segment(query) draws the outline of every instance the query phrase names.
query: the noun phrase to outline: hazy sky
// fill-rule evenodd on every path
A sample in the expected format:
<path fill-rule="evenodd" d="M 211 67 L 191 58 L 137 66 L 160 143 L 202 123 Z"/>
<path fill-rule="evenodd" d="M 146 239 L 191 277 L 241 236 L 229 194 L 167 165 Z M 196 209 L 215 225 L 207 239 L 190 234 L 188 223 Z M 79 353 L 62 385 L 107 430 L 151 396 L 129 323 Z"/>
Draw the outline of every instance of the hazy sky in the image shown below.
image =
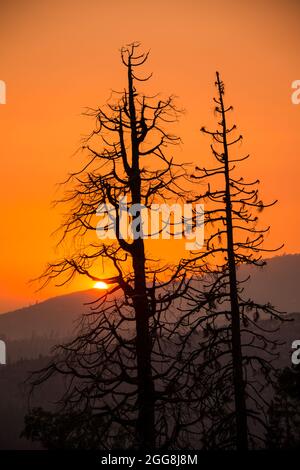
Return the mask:
<path fill-rule="evenodd" d="M 198 133 L 201 125 L 213 123 L 213 114 L 214 72 L 219 69 L 226 84 L 227 98 L 235 107 L 234 118 L 245 138 L 240 152 L 251 154 L 252 159 L 242 167 L 248 177 L 260 178 L 262 194 L 266 200 L 279 198 L 279 205 L 264 214 L 265 223 L 271 224 L 270 245 L 285 243 L 284 253 L 300 252 L 300 181 L 300 106 L 291 103 L 291 82 L 300 78 L 300 2 L 283 0 L 236 1 L 166 0 L 153 1 L 89 0 L 0 0 L 0 79 L 7 83 L 7 105 L 0 105 L 1 230 L 0 235 L 0 312 L 67 291 L 51 287 L 37 295 L 27 281 L 41 273 L 46 262 L 55 258 L 55 240 L 50 235 L 61 221 L 61 210 L 51 209 L 50 204 L 56 195 L 56 183 L 63 180 L 68 171 L 78 168 L 80 161 L 73 154 L 80 144 L 80 137 L 91 129 L 93 123 L 81 115 L 85 106 L 99 106 L 109 97 L 111 88 L 122 89 L 126 78 L 119 59 L 119 49 L 123 45 L 136 40 L 141 41 L 145 49 L 152 49 L 146 69 L 155 72 L 148 91 L 178 95 L 178 103 L 187 110 L 176 129 L 185 142 L 179 153 L 181 160 L 203 163 L 210 157 L 209 141 Z M 78 280 L 68 290 L 82 289 L 91 286 L 90 282 Z"/>

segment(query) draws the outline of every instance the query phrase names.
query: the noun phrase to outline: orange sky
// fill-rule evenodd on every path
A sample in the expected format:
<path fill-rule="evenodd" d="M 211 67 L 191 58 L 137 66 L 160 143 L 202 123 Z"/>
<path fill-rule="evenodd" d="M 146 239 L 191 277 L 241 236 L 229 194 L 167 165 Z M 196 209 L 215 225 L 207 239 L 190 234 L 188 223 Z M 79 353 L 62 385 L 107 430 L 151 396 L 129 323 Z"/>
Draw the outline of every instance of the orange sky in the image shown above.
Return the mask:
<path fill-rule="evenodd" d="M 185 141 L 179 155 L 184 161 L 204 162 L 210 157 L 209 141 L 198 133 L 201 125 L 213 123 L 212 104 L 214 73 L 220 71 L 227 87 L 227 98 L 235 107 L 235 120 L 244 136 L 243 153 L 251 153 L 251 161 L 243 166 L 246 175 L 261 179 L 262 194 L 266 200 L 278 198 L 281 202 L 264 215 L 264 222 L 273 226 L 268 240 L 270 245 L 285 243 L 284 253 L 300 252 L 300 213 L 299 209 L 300 195 L 300 106 L 291 104 L 291 82 L 300 78 L 300 28 L 300 2 L 284 0 L 229 1 L 173 0 L 148 1 L 94 0 L 0 0 L 0 78 L 7 84 L 7 105 L 0 105 L 1 230 L 0 235 L 0 313 L 50 296 L 91 286 L 90 282 L 79 280 L 67 288 L 56 289 L 52 286 L 37 295 L 27 281 L 41 273 L 46 262 L 55 258 L 55 240 L 49 236 L 60 222 L 60 210 L 49 207 L 56 194 L 56 183 L 63 180 L 68 171 L 78 168 L 79 160 L 72 155 L 80 143 L 80 137 L 91 129 L 92 122 L 80 114 L 86 106 L 102 105 L 109 96 L 111 88 L 123 89 L 125 76 L 119 58 L 119 47 L 138 39 L 146 49 L 152 48 L 147 70 L 153 70 L 154 76 L 149 86 L 149 92 L 175 93 L 179 98 L 178 103 L 187 110 L 176 130 Z"/>

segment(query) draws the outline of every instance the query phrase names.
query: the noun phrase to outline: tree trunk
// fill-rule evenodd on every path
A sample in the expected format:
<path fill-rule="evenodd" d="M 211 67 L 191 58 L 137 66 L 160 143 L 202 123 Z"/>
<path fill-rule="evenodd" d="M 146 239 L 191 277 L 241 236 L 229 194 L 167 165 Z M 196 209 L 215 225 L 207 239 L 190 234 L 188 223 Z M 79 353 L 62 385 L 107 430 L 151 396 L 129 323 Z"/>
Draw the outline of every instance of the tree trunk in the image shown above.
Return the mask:
<path fill-rule="evenodd" d="M 222 94 L 222 86 L 217 72 L 217 80 L 221 105 L 222 117 L 224 156 L 225 182 L 226 187 L 225 191 L 226 205 L 226 212 L 227 250 L 229 274 L 231 313 L 232 347 L 233 373 L 233 379 L 235 402 L 236 426 L 236 445 L 238 450 L 247 450 L 248 446 L 247 414 L 245 394 L 245 384 L 243 376 L 242 350 L 241 345 L 241 338 L 240 317 L 237 286 L 236 267 L 234 252 L 232 213 L 231 196 L 229 176 L 229 163 L 227 139 L 227 133 L 225 111 Z"/>
<path fill-rule="evenodd" d="M 146 287 L 144 240 L 141 237 L 133 241 L 133 246 L 131 252 L 135 283 L 133 299 L 133 303 L 135 311 L 136 333 L 136 348 L 137 364 L 138 386 L 138 414 L 136 430 L 136 437 L 138 445 L 142 450 L 155 448 L 154 384 L 152 375 L 151 356 L 152 344 L 149 329 L 149 310 Z M 128 88 L 129 108 L 131 128 L 132 170 L 130 181 L 130 187 L 132 199 L 132 204 L 141 204 L 141 179 L 139 163 L 139 145 L 137 136 L 135 104 L 134 99 L 135 90 L 133 84 L 133 79 L 131 63 L 131 59 L 129 57 L 128 70 Z M 139 220 L 141 224 L 141 214 L 137 213 L 134 218 Z"/>
<path fill-rule="evenodd" d="M 146 293 L 144 254 L 143 240 L 139 240 L 135 247 L 136 251 L 133 255 L 133 265 L 135 276 L 134 304 L 136 320 L 136 344 L 137 362 L 138 384 L 138 403 L 137 438 L 139 445 L 142 449 L 152 449 L 155 447 L 154 416 L 154 385 L 152 376 L 151 357 L 151 338 L 149 332 L 149 318 L 148 303 Z"/>

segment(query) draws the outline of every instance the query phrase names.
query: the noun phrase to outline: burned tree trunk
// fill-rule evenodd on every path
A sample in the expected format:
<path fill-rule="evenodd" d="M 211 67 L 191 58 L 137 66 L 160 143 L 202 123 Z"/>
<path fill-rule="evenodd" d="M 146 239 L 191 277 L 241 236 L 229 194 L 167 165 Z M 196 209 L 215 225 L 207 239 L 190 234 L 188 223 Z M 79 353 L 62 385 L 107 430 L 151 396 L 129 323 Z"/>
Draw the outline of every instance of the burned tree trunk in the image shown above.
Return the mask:
<path fill-rule="evenodd" d="M 202 193 L 192 200 L 205 203 L 204 221 L 205 235 L 204 247 L 191 253 L 194 262 L 192 273 L 198 276 L 198 285 L 194 284 L 194 295 L 187 293 L 189 305 L 186 309 L 185 324 L 193 326 L 191 333 L 186 333 L 192 342 L 199 334 L 201 338 L 199 346 L 192 353 L 191 360 L 196 366 L 194 390 L 205 382 L 210 384 L 214 399 L 210 400 L 209 394 L 199 405 L 199 415 L 203 412 L 206 431 L 205 444 L 206 448 L 220 448 L 244 450 L 258 442 L 260 437 L 253 432 L 253 423 L 263 426 L 264 421 L 261 415 L 266 406 L 262 390 L 274 382 L 272 361 L 276 356 L 275 347 L 278 342 L 271 337 L 272 331 L 265 331 L 259 322 L 261 314 L 279 320 L 274 323 L 274 331 L 278 330 L 282 316 L 270 303 L 260 304 L 244 295 L 244 289 L 247 279 L 242 280 L 237 277 L 237 269 L 243 264 L 261 266 L 266 264 L 262 257 L 262 253 L 276 251 L 262 246 L 265 235 L 270 228 L 258 228 L 258 217 L 254 211 L 259 212 L 275 203 L 265 204 L 258 198 L 258 188 L 259 180 L 249 182 L 245 177 L 235 175 L 240 163 L 249 157 L 234 154 L 234 145 L 241 141 L 242 135 L 235 135 L 236 125 L 227 125 L 227 113 L 232 110 L 232 106 L 227 107 L 224 102 L 224 85 L 217 71 L 216 80 L 217 96 L 214 100 L 215 112 L 218 117 L 216 130 L 208 130 L 202 126 L 201 131 L 212 138 L 211 149 L 215 165 L 209 166 L 197 167 L 191 177 L 205 187 Z"/>
<path fill-rule="evenodd" d="M 144 241 L 141 234 L 141 238 L 134 239 L 131 248 L 132 264 L 134 275 L 133 303 L 135 312 L 136 332 L 136 347 L 137 367 L 138 389 L 138 411 L 137 426 L 136 430 L 137 434 L 137 441 L 142 449 L 153 448 L 155 447 L 154 386 L 152 375 L 151 356 L 152 347 L 149 329 L 149 319 L 150 315 L 148 303 L 146 284 L 145 259 L 145 254 Z M 134 94 L 132 62 L 132 55 L 128 54 L 128 86 L 129 116 L 130 122 L 132 162 L 129 178 L 129 183 L 132 201 L 132 204 L 142 205 L 141 190 L 141 178 L 139 145 Z M 139 231 L 142 235 L 142 227 L 141 212 L 137 212 L 134 218 L 134 222 L 139 226 Z"/>
<path fill-rule="evenodd" d="M 74 340 L 59 347 L 57 355 L 48 367 L 34 374 L 32 381 L 34 387 L 53 375 L 62 374 L 67 378 L 68 386 L 57 414 L 82 416 L 88 436 L 93 434 L 93 444 L 101 448 L 110 448 L 122 442 L 122 447 L 133 447 L 145 450 L 168 445 L 177 438 L 181 430 L 181 416 L 180 393 L 175 386 L 185 374 L 185 368 L 177 359 L 175 345 L 169 348 L 176 301 L 189 286 L 185 268 L 180 262 L 174 267 L 153 265 L 151 258 L 146 256 L 142 210 L 174 198 L 183 202 L 185 193 L 180 182 L 186 171 L 182 164 L 175 164 L 167 154 L 167 145 L 179 143 L 179 139 L 164 128 L 177 120 L 179 112 L 173 102 L 173 98 L 161 99 L 137 91 L 137 83 L 148 80 L 137 76 L 138 68 L 147 61 L 148 54 L 138 54 L 138 44 L 134 43 L 121 50 L 121 59 L 127 73 L 127 83 L 124 92 L 116 93 L 117 99 L 106 107 L 88 110 L 87 114 L 96 118 L 96 127 L 87 139 L 83 148 L 89 155 L 89 160 L 81 171 L 71 174 L 68 182 L 74 185 L 62 202 L 72 205 L 62 226 L 64 241 L 70 235 L 81 242 L 79 250 L 49 266 L 42 277 L 46 283 L 58 276 L 63 277 L 61 285 L 79 274 L 95 281 L 104 281 L 111 287 L 83 318 Z M 126 215 L 136 229 L 133 236 L 125 236 L 122 230 L 123 199 L 126 199 Z M 99 273 L 102 260 L 115 275 L 108 277 Z M 106 237 L 113 227 L 113 241 Z M 99 241 L 90 242 L 97 232 Z M 96 433 L 90 428 L 100 423 Z M 92 420 L 84 420 L 85 412 Z M 82 436 L 82 426 L 76 432 Z"/>
<path fill-rule="evenodd" d="M 233 377 L 235 406 L 236 420 L 237 450 L 245 450 L 248 448 L 247 427 L 247 417 L 245 393 L 245 387 L 243 375 L 243 367 L 241 341 L 240 310 L 239 308 L 236 265 L 234 250 L 232 211 L 230 181 L 227 136 L 226 112 L 223 101 L 223 97 L 224 89 L 217 71 L 217 84 L 219 95 L 218 97 L 220 106 L 222 133 L 224 166 L 225 190 L 226 220 L 227 249 L 230 293 L 231 316 L 232 338 L 232 349 Z"/>

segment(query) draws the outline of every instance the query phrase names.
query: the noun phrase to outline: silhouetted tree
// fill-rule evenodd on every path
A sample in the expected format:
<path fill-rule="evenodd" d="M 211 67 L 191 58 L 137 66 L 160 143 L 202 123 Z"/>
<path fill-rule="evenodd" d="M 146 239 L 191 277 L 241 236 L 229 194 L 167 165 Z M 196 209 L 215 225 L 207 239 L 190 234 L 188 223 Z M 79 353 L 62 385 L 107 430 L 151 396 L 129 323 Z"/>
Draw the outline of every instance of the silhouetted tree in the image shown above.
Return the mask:
<path fill-rule="evenodd" d="M 34 407 L 29 414 L 25 416 L 25 426 L 20 437 L 24 437 L 34 442 L 39 442 L 45 449 L 52 450 L 70 449 L 89 450 L 97 450 L 101 441 L 103 431 L 108 424 L 107 420 L 89 410 L 75 412 L 61 411 L 60 413 L 47 411 L 40 407 Z M 114 439 L 111 444 L 112 448 L 117 448 L 126 447 L 130 445 L 126 440 L 127 435 L 123 433 L 121 428 L 120 433 L 115 435 Z"/>
<path fill-rule="evenodd" d="M 300 449 L 300 370 L 299 366 L 294 366 L 290 368 L 286 367 L 277 374 L 277 382 L 275 388 L 275 394 L 268 411 L 268 425 L 266 439 L 268 448 L 273 449 Z"/>
<path fill-rule="evenodd" d="M 281 321 L 281 315 L 268 303 L 261 305 L 243 296 L 244 280 L 238 279 L 237 270 L 242 263 L 263 266 L 262 253 L 268 250 L 263 247 L 264 234 L 270 229 L 259 229 L 256 211 L 260 212 L 267 206 L 258 197 L 257 182 L 248 182 L 234 176 L 235 164 L 245 159 L 231 154 L 231 147 L 242 139 L 232 136 L 236 126 L 227 127 L 227 114 L 232 108 L 224 105 L 224 86 L 217 73 L 216 113 L 221 117 L 216 131 L 201 130 L 213 138 L 211 149 L 218 164 L 213 168 L 198 168 L 192 179 L 207 186 L 201 195 L 191 195 L 189 201 L 206 203 L 204 218 L 206 237 L 204 247 L 192 252 L 190 257 L 171 267 L 160 265 L 147 257 L 143 235 L 148 231 L 142 212 L 154 203 L 187 202 L 187 191 L 182 188 L 181 181 L 186 176 L 184 166 L 175 164 L 166 154 L 166 147 L 180 141 L 165 130 L 167 124 L 176 120 L 178 113 L 171 98 L 164 100 L 148 97 L 138 92 L 136 82 L 148 80 L 137 77 L 137 68 L 144 64 L 149 55 L 137 53 L 137 43 L 121 50 L 122 61 L 127 71 L 127 87 L 108 108 L 89 110 L 87 114 L 96 117 L 97 127 L 84 143 L 91 158 L 80 172 L 72 174 L 68 180 L 75 184 L 64 200 L 72 206 L 64 225 L 62 240 L 71 236 L 77 245 L 71 255 L 49 266 L 44 275 L 45 282 L 63 276 L 61 283 L 67 282 L 77 274 L 87 276 L 94 281 L 103 280 L 112 286 L 91 308 L 91 312 L 83 316 L 75 340 L 58 347 L 54 360 L 45 368 L 33 376 L 32 383 L 35 387 L 57 373 L 66 377 L 66 390 L 56 414 L 33 409 L 27 418 L 25 434 L 57 448 L 56 429 L 60 432 L 59 446 L 68 432 L 72 417 L 76 417 L 72 436 L 84 437 L 81 429 L 88 429 L 83 441 L 85 446 L 92 426 L 97 426 L 96 438 L 91 440 L 91 446 L 99 448 L 126 447 L 136 446 L 140 448 L 185 447 L 227 448 L 246 449 L 264 434 L 254 431 L 250 418 L 264 428 L 267 403 L 264 397 L 264 387 L 273 383 L 272 364 L 276 344 L 259 320 L 261 313 Z M 139 235 L 130 240 L 122 235 L 122 220 L 124 196 L 129 207 L 125 211 Z M 108 279 L 99 276 L 101 260 L 109 261 L 116 274 Z M 113 229 L 117 240 L 95 242 L 89 234 L 95 234 L 97 227 L 99 236 Z M 66 438 L 66 447 L 74 446 L 74 440 Z M 105 216 L 100 227 L 97 216 Z M 189 223 L 196 225 L 196 213 Z M 101 138 L 102 148 L 94 147 Z"/>
<path fill-rule="evenodd" d="M 184 295 L 189 305 L 178 322 L 187 328 L 181 342 L 194 341 L 197 334 L 201 335 L 199 347 L 193 351 L 191 360 L 195 361 L 198 368 L 195 380 L 194 395 L 201 389 L 202 375 L 218 389 L 219 394 L 217 409 L 215 402 L 212 408 L 209 396 L 207 400 L 206 439 L 205 447 L 235 447 L 240 450 L 248 449 L 249 438 L 254 438 L 254 429 L 247 421 L 247 416 L 256 419 L 261 425 L 265 424 L 260 414 L 265 412 L 267 404 L 262 391 L 266 382 L 271 382 L 272 360 L 276 343 L 268 335 L 259 319 L 262 313 L 273 318 L 281 319 L 280 313 L 268 303 L 261 305 L 243 295 L 245 279 L 238 279 L 238 267 L 244 263 L 263 267 L 262 253 L 269 251 L 263 246 L 264 236 L 270 228 L 261 229 L 258 225 L 258 213 L 276 202 L 266 205 L 259 199 L 257 186 L 259 181 L 247 181 L 242 177 L 235 176 L 236 165 L 249 157 L 240 157 L 233 153 L 233 148 L 242 140 L 242 136 L 235 134 L 236 126 L 228 124 L 227 114 L 233 109 L 224 103 L 224 85 L 217 71 L 216 78 L 217 98 L 214 98 L 215 112 L 219 119 L 217 130 L 211 131 L 202 126 L 201 132 L 212 137 L 211 151 L 217 163 L 213 168 L 196 168 L 196 173 L 191 177 L 205 188 L 193 201 L 205 203 L 205 243 L 203 249 L 193 252 L 194 262 L 193 271 L 201 277 L 198 283 Z M 201 408 L 206 408 L 202 400 Z M 186 354 L 190 354 L 187 347 Z"/>
<path fill-rule="evenodd" d="M 182 200 L 185 193 L 179 183 L 185 173 L 184 166 L 175 164 L 166 153 L 167 146 L 178 143 L 179 139 L 164 128 L 169 124 L 177 120 L 178 112 L 171 97 L 165 100 L 147 96 L 137 91 L 137 84 L 149 79 L 137 77 L 137 71 L 147 60 L 148 54 L 138 54 L 138 44 L 133 44 L 121 50 L 121 58 L 127 72 L 127 88 L 121 93 L 117 93 L 117 99 L 105 108 L 89 109 L 87 114 L 96 118 L 97 127 L 86 140 L 83 149 L 89 153 L 89 160 L 81 171 L 69 176 L 67 183 L 74 184 L 64 200 L 71 208 L 62 227 L 63 233 L 62 240 L 73 238 L 75 246 L 71 255 L 49 266 L 43 276 L 46 283 L 62 275 L 62 285 L 78 274 L 108 283 L 112 287 L 92 307 L 91 312 L 83 316 L 76 338 L 68 344 L 58 347 L 56 356 L 49 366 L 35 374 L 32 380 L 33 387 L 38 385 L 57 373 L 66 376 L 66 391 L 58 411 L 66 416 L 93 416 L 93 423 L 104 423 L 97 431 L 99 447 L 108 448 L 114 446 L 117 438 L 122 434 L 124 446 L 136 446 L 142 449 L 166 446 L 175 442 L 181 429 L 180 413 L 186 402 L 180 405 L 180 378 L 187 374 L 187 366 L 176 359 L 176 345 L 171 346 L 170 332 L 176 316 L 176 300 L 188 289 L 189 281 L 181 263 L 174 267 L 160 266 L 146 255 L 143 236 L 147 230 L 142 217 L 142 207 L 148 208 L 154 203 Z M 124 197 L 128 200 L 128 216 L 139 234 L 131 240 L 122 235 L 122 216 Z M 100 277 L 101 259 L 116 274 L 109 278 Z M 26 436 L 34 436 L 38 422 L 28 416 Z M 117 239 L 95 241 L 96 228 L 100 238 L 113 228 Z M 38 416 L 49 420 L 50 429 L 62 421 L 39 411 Z M 49 435 L 40 438 L 49 443 Z"/>

